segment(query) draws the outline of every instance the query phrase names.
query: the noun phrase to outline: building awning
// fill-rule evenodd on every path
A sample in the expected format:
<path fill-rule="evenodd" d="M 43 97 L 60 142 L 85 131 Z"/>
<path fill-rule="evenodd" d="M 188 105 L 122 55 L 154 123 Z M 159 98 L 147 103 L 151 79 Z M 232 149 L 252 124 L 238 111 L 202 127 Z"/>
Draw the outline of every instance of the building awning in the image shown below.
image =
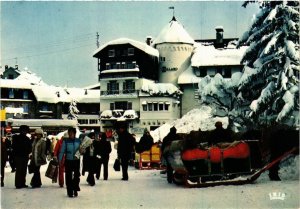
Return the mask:
<path fill-rule="evenodd" d="M 164 102 L 160 101 L 159 104 L 164 104 Z"/>
<path fill-rule="evenodd" d="M 100 117 L 101 119 L 104 118 L 111 118 L 113 114 L 112 115 L 112 110 L 105 110 L 101 113 Z"/>
<path fill-rule="evenodd" d="M 148 102 L 144 101 L 143 100 L 142 105 L 147 105 L 147 103 Z"/>
<path fill-rule="evenodd" d="M 170 102 L 165 102 L 166 105 L 170 105 Z"/>
<path fill-rule="evenodd" d="M 134 110 L 124 110 L 118 109 L 116 110 L 104 110 L 101 114 L 100 116 L 101 120 L 113 120 L 120 121 L 133 120 L 138 118 L 138 115 L 136 111 Z"/>

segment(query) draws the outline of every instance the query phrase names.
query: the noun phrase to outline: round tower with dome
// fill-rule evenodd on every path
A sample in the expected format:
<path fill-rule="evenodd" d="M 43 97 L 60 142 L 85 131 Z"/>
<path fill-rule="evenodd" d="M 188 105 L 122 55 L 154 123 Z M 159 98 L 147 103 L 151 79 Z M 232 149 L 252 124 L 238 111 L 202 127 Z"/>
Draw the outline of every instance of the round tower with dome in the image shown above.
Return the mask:
<path fill-rule="evenodd" d="M 185 70 L 189 67 L 191 60 L 191 55 L 193 51 L 194 45 L 194 41 L 181 24 L 176 20 L 175 16 L 173 16 L 172 20 L 164 27 L 153 43 L 155 48 L 159 51 L 159 83 L 171 83 L 177 85 L 178 76 Z"/>

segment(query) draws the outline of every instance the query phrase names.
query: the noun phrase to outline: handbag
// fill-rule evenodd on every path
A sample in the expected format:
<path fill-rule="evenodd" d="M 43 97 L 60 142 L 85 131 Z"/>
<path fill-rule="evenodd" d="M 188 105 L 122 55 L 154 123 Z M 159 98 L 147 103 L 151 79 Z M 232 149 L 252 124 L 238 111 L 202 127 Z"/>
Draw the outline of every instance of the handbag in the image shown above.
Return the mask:
<path fill-rule="evenodd" d="M 30 174 L 34 173 L 35 167 L 34 162 L 33 164 L 32 159 L 28 165 L 28 173 Z"/>
<path fill-rule="evenodd" d="M 53 180 L 57 179 L 58 172 L 58 168 L 59 166 L 57 161 L 52 159 L 49 163 L 48 167 L 46 171 L 45 176 Z"/>
<path fill-rule="evenodd" d="M 116 159 L 114 163 L 113 167 L 115 171 L 120 171 L 120 160 L 118 159 Z"/>

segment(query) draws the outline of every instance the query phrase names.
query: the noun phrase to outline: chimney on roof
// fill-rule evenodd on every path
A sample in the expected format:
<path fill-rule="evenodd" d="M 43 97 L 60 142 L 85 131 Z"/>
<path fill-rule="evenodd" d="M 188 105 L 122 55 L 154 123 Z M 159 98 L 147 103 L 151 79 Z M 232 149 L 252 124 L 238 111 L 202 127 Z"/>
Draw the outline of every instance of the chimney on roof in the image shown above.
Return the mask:
<path fill-rule="evenodd" d="M 216 34 L 215 47 L 218 48 L 222 48 L 224 47 L 223 34 L 224 31 L 223 26 L 218 26 L 214 29 L 216 30 Z"/>
<path fill-rule="evenodd" d="M 146 44 L 150 46 L 152 43 L 152 37 L 151 36 L 147 36 L 146 39 Z"/>
<path fill-rule="evenodd" d="M 8 65 L 5 65 L 5 70 L 8 70 Z"/>
<path fill-rule="evenodd" d="M 15 65 L 15 70 L 18 70 L 18 65 Z"/>

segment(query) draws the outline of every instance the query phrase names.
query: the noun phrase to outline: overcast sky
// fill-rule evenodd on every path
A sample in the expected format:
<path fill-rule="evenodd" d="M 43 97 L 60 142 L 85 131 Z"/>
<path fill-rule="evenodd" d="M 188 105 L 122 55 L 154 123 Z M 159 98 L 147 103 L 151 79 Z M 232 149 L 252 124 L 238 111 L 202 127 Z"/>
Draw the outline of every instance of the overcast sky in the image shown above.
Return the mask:
<path fill-rule="evenodd" d="M 155 38 L 161 30 L 171 19 L 173 14 L 169 7 L 174 6 L 177 19 L 194 39 L 200 39 L 215 38 L 215 26 L 223 25 L 224 29 L 224 38 L 240 37 L 249 26 L 253 16 L 258 10 L 258 4 L 250 4 L 247 8 L 241 7 L 242 1 L 231 2 L 227 1 L 167 1 L 163 2 L 157 1 L 138 2 L 134 1 L 101 1 L 77 2 L 73 1 L 65 2 L 51 2 L 43 1 L 27 2 L 23 1 L 15 2 L 5 2 L 0 2 L 1 8 L 1 59 L 0 63 L 3 67 L 6 65 L 13 66 L 17 63 L 20 69 L 27 68 L 38 75 L 48 84 L 73 87 L 84 87 L 98 82 L 97 60 L 91 56 L 96 49 L 96 35 L 98 31 L 100 45 L 118 38 L 125 37 L 144 42 L 146 37 L 150 35 Z"/>

